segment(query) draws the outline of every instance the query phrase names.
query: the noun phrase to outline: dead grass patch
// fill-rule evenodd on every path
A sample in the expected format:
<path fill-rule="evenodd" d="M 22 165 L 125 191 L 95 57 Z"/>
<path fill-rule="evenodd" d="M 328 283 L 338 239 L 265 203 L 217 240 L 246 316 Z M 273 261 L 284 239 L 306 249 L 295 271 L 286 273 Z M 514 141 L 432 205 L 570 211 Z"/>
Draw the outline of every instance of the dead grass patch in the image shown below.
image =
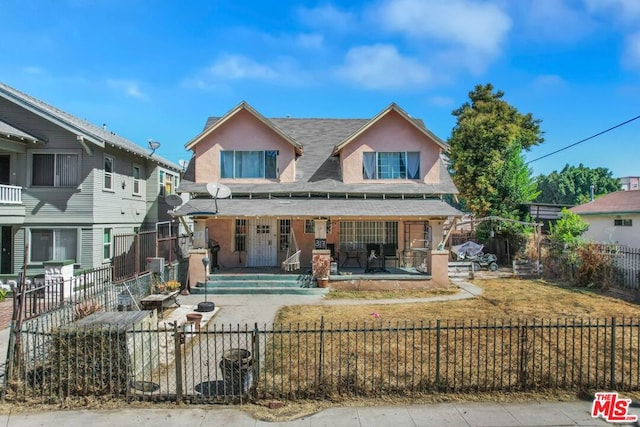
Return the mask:
<path fill-rule="evenodd" d="M 318 322 L 323 316 L 326 323 L 337 323 L 372 321 L 372 312 L 378 313 L 383 322 L 409 322 L 431 321 L 439 319 L 455 320 L 474 319 L 522 319 L 593 318 L 637 318 L 640 314 L 640 310 L 638 305 L 627 302 L 592 291 L 560 285 L 541 280 L 497 279 L 472 281 L 484 291 L 479 297 L 463 300 L 385 305 L 369 304 L 359 304 L 338 306 L 316 305 L 292 306 L 283 307 L 276 315 L 276 323 L 293 323 Z"/>
<path fill-rule="evenodd" d="M 401 299 L 424 298 L 428 298 L 436 296 L 446 295 L 458 293 L 459 289 L 456 287 L 451 287 L 449 288 L 425 289 L 394 290 L 364 291 L 332 290 L 325 297 L 325 299 L 333 300 L 338 299 L 370 300 L 381 299 Z"/>

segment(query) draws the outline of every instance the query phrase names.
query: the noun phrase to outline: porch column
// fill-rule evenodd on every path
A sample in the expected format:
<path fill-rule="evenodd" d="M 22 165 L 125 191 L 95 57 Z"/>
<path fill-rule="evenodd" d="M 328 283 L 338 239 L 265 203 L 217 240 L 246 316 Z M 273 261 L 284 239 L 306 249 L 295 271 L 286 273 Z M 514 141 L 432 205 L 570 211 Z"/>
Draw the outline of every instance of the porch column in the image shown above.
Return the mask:
<path fill-rule="evenodd" d="M 197 249 L 191 249 L 189 252 L 189 276 L 188 278 L 190 287 L 195 287 L 198 282 L 203 282 L 208 278 L 209 272 L 209 265 L 206 270 L 202 262 L 202 259 L 208 256 L 208 250 L 203 248 L 199 248 Z"/>
<path fill-rule="evenodd" d="M 449 250 L 432 250 L 428 252 L 427 260 L 428 264 L 428 270 L 432 277 L 432 281 L 441 286 L 445 287 L 449 285 L 448 270 Z"/>
<path fill-rule="evenodd" d="M 444 236 L 444 232 L 443 228 L 444 224 L 444 220 L 435 220 L 429 221 L 430 227 L 431 225 L 432 236 L 430 249 L 433 251 L 438 249 L 439 243 L 443 240 Z"/>
<path fill-rule="evenodd" d="M 202 219 L 194 220 L 194 229 L 193 248 L 206 248 L 206 236 L 205 238 L 206 230 L 206 220 Z"/>

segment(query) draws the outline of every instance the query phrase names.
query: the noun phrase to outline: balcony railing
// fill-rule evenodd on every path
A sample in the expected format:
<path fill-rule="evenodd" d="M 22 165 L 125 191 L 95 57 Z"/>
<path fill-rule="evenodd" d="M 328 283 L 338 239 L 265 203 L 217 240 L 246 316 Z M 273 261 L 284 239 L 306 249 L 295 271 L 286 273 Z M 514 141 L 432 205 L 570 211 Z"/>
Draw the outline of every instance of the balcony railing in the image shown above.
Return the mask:
<path fill-rule="evenodd" d="M 0 204 L 22 204 L 22 187 L 9 185 L 0 184 Z"/>

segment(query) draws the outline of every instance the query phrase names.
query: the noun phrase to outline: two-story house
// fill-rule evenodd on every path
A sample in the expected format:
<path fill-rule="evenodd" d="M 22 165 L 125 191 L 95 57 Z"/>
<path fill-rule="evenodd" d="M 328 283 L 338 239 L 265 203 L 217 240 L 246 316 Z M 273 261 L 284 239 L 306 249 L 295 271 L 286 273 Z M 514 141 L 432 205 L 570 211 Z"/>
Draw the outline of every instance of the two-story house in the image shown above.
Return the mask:
<path fill-rule="evenodd" d="M 443 196 L 458 193 L 441 157 L 448 145 L 425 127 L 423 122 L 410 116 L 394 103 L 371 119 L 326 119 L 266 118 L 244 101 L 223 116 L 208 118 L 203 131 L 185 145 L 194 155 L 179 191 L 191 193 L 191 200 L 177 209 L 175 214 L 194 217 L 196 232 L 206 230 L 206 236 L 220 245 L 217 262 L 222 267 L 279 266 L 293 251 L 301 250 L 301 265 L 310 265 L 313 249 L 318 247 L 316 226 L 323 228 L 321 244 L 329 249 L 340 265 L 364 267 L 371 250 L 376 249 L 403 265 L 415 264 L 415 249 L 423 253 L 435 249 L 443 239 L 443 225 L 448 218 L 460 216 L 461 212 L 444 201 Z M 231 197 L 214 201 L 205 189 L 208 182 L 222 183 L 231 190 Z"/>
<path fill-rule="evenodd" d="M 179 166 L 110 131 L 103 126 L 96 126 L 6 85 L 0 84 L 0 274 L 14 275 L 21 271 L 26 259 L 31 274 L 40 272 L 45 261 L 56 260 L 73 261 L 76 267 L 91 268 L 109 261 L 113 254 L 113 236 L 120 233 L 131 233 L 170 220 L 167 211 L 171 209 L 159 195 L 175 191 L 179 183 L 180 170 Z"/>

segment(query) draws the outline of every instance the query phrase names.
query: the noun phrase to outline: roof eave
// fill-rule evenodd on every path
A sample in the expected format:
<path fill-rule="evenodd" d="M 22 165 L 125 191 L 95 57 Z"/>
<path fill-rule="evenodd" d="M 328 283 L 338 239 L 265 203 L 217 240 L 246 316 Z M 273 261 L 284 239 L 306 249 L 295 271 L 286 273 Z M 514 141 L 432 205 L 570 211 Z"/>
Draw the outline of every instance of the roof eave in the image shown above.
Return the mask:
<path fill-rule="evenodd" d="M 192 150 L 196 145 L 226 122 L 240 111 L 244 109 L 284 139 L 294 147 L 297 155 L 303 155 L 303 146 L 281 130 L 265 117 L 252 107 L 245 101 L 243 101 L 229 111 L 212 125 L 206 129 L 205 129 L 195 137 L 185 144 L 185 148 L 188 150 Z"/>
<path fill-rule="evenodd" d="M 341 150 L 355 139 L 362 134 L 391 111 L 394 111 L 401 115 L 404 119 L 426 136 L 431 139 L 444 151 L 448 151 L 448 145 L 436 135 L 425 127 L 420 126 L 412 119 L 410 115 L 401 108 L 396 103 L 391 103 L 391 104 L 362 126 L 362 127 L 335 146 L 332 152 L 332 156 L 338 155 Z"/>

